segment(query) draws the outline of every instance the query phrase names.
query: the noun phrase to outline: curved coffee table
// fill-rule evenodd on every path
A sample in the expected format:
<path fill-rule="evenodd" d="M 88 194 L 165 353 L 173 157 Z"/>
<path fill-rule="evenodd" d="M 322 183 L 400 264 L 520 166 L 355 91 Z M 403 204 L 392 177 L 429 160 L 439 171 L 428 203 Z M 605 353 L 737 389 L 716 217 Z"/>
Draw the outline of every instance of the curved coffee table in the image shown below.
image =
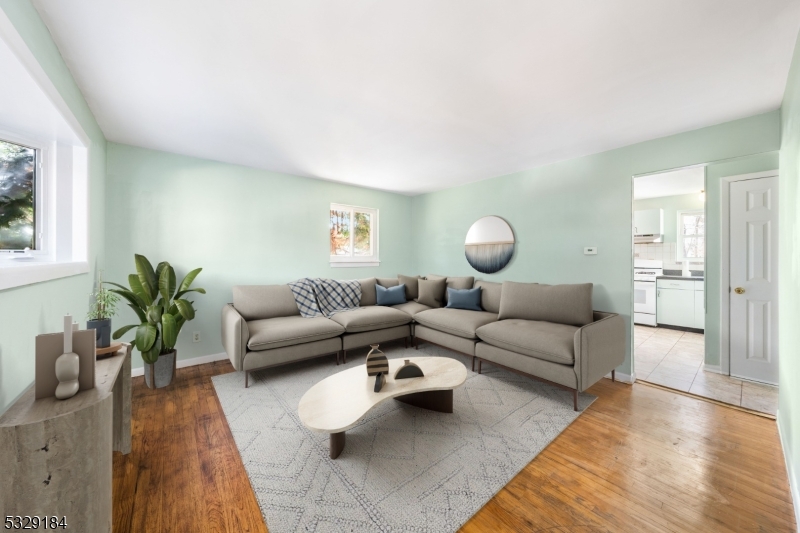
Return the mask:
<path fill-rule="evenodd" d="M 330 458 L 336 459 L 345 446 L 345 431 L 353 427 L 374 407 L 391 398 L 418 407 L 448 413 L 453 413 L 453 390 L 465 382 L 467 375 L 466 367 L 457 360 L 440 357 L 410 357 L 410 361 L 420 366 L 424 373 L 425 377 L 394 380 L 392 376 L 398 368 L 404 364 L 404 359 L 389 359 L 389 374 L 381 391 L 374 393 L 375 376 L 367 376 L 365 364 L 335 374 L 319 382 L 309 389 L 300 400 L 298 411 L 301 421 L 311 430 L 330 434 Z"/>

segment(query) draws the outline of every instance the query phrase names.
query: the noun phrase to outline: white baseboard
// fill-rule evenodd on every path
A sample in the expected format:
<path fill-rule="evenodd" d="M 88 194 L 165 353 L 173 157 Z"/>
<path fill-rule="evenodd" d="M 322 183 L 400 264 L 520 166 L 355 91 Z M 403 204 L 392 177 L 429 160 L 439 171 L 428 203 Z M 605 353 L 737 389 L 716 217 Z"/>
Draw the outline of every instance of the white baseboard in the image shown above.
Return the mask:
<path fill-rule="evenodd" d="M 704 370 L 710 372 L 716 373 L 718 374 L 722 374 L 721 366 L 719 365 L 712 365 L 705 363 L 703 366 Z"/>
<path fill-rule="evenodd" d="M 792 498 L 796 521 L 796 524 L 800 524 L 800 508 L 797 506 L 800 505 L 800 485 L 798 485 L 798 480 L 795 474 L 795 469 L 793 464 L 791 455 L 787 451 L 787 443 L 785 439 L 785 433 L 782 428 L 781 422 L 780 411 L 776 413 L 777 424 L 781 446 L 783 451 L 789 484 Z"/>
<path fill-rule="evenodd" d="M 228 359 L 227 353 L 223 352 L 221 353 L 213 354 L 202 356 L 186 359 L 178 359 L 176 366 L 178 368 L 183 368 Z M 144 367 L 132 368 L 131 373 L 132 377 L 143 376 L 144 374 Z"/>
<path fill-rule="evenodd" d="M 635 373 L 632 375 L 624 374 L 617 371 L 615 374 L 615 380 L 620 382 L 627 383 L 631 384 L 635 382 Z M 611 373 L 608 373 L 604 378 L 611 379 Z"/>

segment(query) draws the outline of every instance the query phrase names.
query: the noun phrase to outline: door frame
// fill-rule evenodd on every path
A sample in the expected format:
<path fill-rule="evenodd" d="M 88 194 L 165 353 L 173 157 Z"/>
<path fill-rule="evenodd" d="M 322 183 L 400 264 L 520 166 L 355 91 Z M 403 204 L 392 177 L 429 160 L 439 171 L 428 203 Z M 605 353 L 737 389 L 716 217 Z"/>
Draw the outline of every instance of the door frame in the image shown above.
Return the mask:
<path fill-rule="evenodd" d="M 730 281 L 730 185 L 734 182 L 771 177 L 780 178 L 778 170 L 772 170 L 720 178 L 720 230 L 721 234 L 720 251 L 720 321 L 719 325 L 720 331 L 719 349 L 720 357 L 720 374 L 730 375 L 730 292 L 731 288 Z M 780 233 L 780 226 L 777 231 Z"/>

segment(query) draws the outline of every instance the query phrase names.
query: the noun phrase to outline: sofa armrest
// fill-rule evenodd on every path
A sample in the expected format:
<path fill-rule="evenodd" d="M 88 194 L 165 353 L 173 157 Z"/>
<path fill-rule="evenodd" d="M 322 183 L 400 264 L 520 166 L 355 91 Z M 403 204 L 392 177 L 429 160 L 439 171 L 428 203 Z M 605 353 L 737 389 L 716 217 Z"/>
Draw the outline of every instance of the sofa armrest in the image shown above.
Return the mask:
<path fill-rule="evenodd" d="M 247 345 L 249 338 L 249 330 L 246 322 L 232 304 L 226 304 L 222 310 L 222 314 L 221 337 L 223 346 L 232 363 L 233 367 L 237 370 L 243 370 L 243 365 L 244 357 L 247 350 Z"/>
<path fill-rule="evenodd" d="M 584 391 L 622 363 L 625 358 L 625 326 L 623 318 L 615 313 L 594 312 L 595 321 L 580 328 L 574 334 L 575 366 L 579 390 Z"/>

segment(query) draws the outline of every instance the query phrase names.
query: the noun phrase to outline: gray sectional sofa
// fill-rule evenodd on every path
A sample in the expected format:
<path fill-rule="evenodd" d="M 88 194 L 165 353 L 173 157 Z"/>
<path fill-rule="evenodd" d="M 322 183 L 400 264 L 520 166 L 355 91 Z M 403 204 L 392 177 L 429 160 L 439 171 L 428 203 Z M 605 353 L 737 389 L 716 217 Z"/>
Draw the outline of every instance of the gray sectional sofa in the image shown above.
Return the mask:
<path fill-rule="evenodd" d="M 625 353 L 624 321 L 619 315 L 592 310 L 592 284 L 553 286 L 529 283 L 475 281 L 472 277 L 447 277 L 430 275 L 427 279 L 446 279 L 447 288 L 461 289 L 479 287 L 481 311 L 430 306 L 413 300 L 391 306 L 377 306 L 376 285 L 390 287 L 399 285 L 398 278 L 372 278 L 359 280 L 362 286 L 361 309 L 334 314 L 331 318 L 301 318 L 288 285 L 258 286 L 237 286 L 233 288 L 233 301 L 222 310 L 222 343 L 235 369 L 244 372 L 247 387 L 250 372 L 301 360 L 329 355 L 336 355 L 336 364 L 346 361 L 347 351 L 372 344 L 411 338 L 416 348 L 422 340 L 472 357 L 472 369 L 482 372 L 482 364 L 486 362 L 572 391 L 576 411 L 578 392 L 585 390 L 610 372 L 623 362 Z M 415 297 L 416 289 L 411 282 L 406 287 L 407 298 Z M 442 305 L 447 303 L 446 291 Z"/>

